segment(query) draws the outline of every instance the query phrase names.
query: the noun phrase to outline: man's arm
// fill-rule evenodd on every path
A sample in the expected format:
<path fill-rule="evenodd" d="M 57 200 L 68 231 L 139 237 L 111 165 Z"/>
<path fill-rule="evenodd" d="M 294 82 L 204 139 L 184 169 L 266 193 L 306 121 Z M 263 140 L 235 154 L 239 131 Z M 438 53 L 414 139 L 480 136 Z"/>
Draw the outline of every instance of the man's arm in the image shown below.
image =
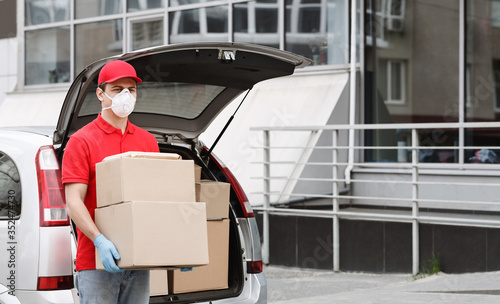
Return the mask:
<path fill-rule="evenodd" d="M 120 272 L 125 271 L 117 266 L 115 260 L 119 260 L 120 256 L 113 243 L 105 238 L 100 232 L 92 219 L 88 210 L 84 203 L 87 190 L 87 184 L 81 183 L 70 183 L 65 185 L 66 201 L 68 214 L 75 223 L 78 228 L 92 241 L 98 250 L 102 263 L 107 272 Z"/>
<path fill-rule="evenodd" d="M 75 223 L 78 228 L 92 241 L 100 234 L 100 232 L 92 219 L 88 210 L 84 203 L 84 201 L 87 190 L 88 185 L 83 183 L 70 183 L 65 185 L 66 201 L 68 214 Z"/>

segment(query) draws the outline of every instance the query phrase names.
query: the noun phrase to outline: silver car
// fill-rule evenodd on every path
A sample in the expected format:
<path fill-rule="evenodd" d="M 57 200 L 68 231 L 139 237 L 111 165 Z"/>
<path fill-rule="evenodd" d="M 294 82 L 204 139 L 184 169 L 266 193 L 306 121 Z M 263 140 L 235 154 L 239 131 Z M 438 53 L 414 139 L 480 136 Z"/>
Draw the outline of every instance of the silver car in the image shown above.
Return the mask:
<path fill-rule="evenodd" d="M 150 297 L 150 303 L 175 303 L 202 302 L 225 303 L 266 303 L 267 293 L 266 281 L 262 269 L 260 239 L 253 211 L 243 190 L 231 172 L 211 151 L 213 147 L 206 147 L 198 138 L 222 110 L 238 96 L 260 81 L 292 74 L 296 68 L 307 66 L 311 61 L 300 56 L 271 48 L 253 45 L 228 43 L 194 43 L 172 45 L 143 50 L 100 60 L 86 67 L 73 82 L 64 101 L 56 129 L 28 128 L 0 128 L 0 303 L 79 303 L 73 283 L 75 236 L 66 212 L 63 189 L 60 178 L 60 166 L 66 143 L 72 134 L 95 118 L 102 109 L 95 95 L 100 68 L 110 60 L 121 59 L 133 65 L 143 82 L 139 85 L 136 109 L 128 118 L 135 124 L 154 134 L 158 141 L 161 152 L 179 153 L 184 159 L 191 159 L 202 168 L 202 178 L 231 183 L 230 210 L 230 231 L 228 289 Z"/>

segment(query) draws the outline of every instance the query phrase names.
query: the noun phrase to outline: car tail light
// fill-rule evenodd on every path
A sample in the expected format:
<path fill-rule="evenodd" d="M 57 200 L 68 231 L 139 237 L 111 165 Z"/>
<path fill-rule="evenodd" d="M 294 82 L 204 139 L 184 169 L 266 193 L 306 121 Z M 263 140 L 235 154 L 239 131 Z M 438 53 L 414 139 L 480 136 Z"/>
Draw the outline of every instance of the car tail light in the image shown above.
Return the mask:
<path fill-rule="evenodd" d="M 74 276 L 70 275 L 68 276 L 46 277 L 39 277 L 38 279 L 37 290 L 51 290 L 72 289 L 73 287 L 73 277 Z"/>
<path fill-rule="evenodd" d="M 236 194 L 241 205 L 244 213 L 244 216 L 247 218 L 254 217 L 254 213 L 250 203 L 249 202 L 247 197 L 241 186 L 230 170 L 226 167 L 220 168 L 228 180 Z"/>
<path fill-rule="evenodd" d="M 237 196 L 243 211 L 245 218 L 251 218 L 255 217 L 253 210 L 245 193 L 243 189 L 235 177 L 232 173 L 214 154 L 210 154 L 210 158 L 212 159 L 222 172 L 225 176 L 228 181 L 231 185 L 232 188 L 235 192 Z"/>
<path fill-rule="evenodd" d="M 69 225 L 69 220 L 66 209 L 64 189 L 61 179 L 61 171 L 54 150 L 52 146 L 42 146 L 39 150 L 36 156 L 36 163 L 38 182 L 40 205 L 40 227 L 59 226 L 65 226 Z"/>
<path fill-rule="evenodd" d="M 263 262 L 261 261 L 251 261 L 247 262 L 247 273 L 253 274 L 260 273 L 263 271 Z"/>

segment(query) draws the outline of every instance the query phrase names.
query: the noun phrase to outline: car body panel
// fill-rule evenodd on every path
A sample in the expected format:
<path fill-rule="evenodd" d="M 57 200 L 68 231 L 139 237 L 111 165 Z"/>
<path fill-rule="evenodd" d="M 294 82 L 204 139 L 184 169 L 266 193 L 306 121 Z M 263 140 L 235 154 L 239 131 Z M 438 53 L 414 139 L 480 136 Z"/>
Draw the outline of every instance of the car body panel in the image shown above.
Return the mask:
<path fill-rule="evenodd" d="M 0 304 L 21 304 L 21 303 L 17 297 L 8 293 L 9 289 L 5 286 L 1 284 L 0 285 Z"/>
<path fill-rule="evenodd" d="M 72 264 L 72 251 L 67 249 L 71 248 L 71 230 L 70 226 L 62 226 L 58 227 L 40 227 L 40 236 L 39 277 L 52 277 L 57 276 L 72 275 L 73 271 Z"/>
<path fill-rule="evenodd" d="M 37 277 L 38 263 L 38 250 L 32 250 L 39 247 L 39 230 L 33 228 L 38 228 L 39 218 L 38 207 L 38 188 L 35 164 L 35 157 L 38 150 L 39 146 L 51 144 L 51 138 L 27 132 L 18 132 L 11 130 L 0 129 L 0 151 L 8 155 L 14 162 L 17 167 L 20 176 L 22 193 L 21 210 L 21 217 L 16 221 L 16 236 L 22 236 L 22 240 L 17 239 L 16 266 L 17 278 L 23 278 L 15 281 L 17 289 L 36 289 Z M 2 248 L 7 248 L 7 240 L 4 240 L 4 236 L 7 237 L 7 221 L 2 220 L 0 223 L 0 240 Z M 0 275 L 0 283 L 7 285 L 4 280 L 8 277 L 3 274 L 9 269 L 4 269 L 7 265 L 0 265 L 2 272 Z M 5 250 L 0 250 L 0 259 L 7 261 L 9 259 L 4 259 Z"/>
<path fill-rule="evenodd" d="M 52 291 L 23 291 L 18 293 L 17 297 L 21 303 L 26 304 L 32 303 L 41 304 L 73 304 L 75 303 L 72 290 L 54 290 Z"/>
<path fill-rule="evenodd" d="M 262 260 L 262 254 L 260 244 L 260 234 L 259 236 L 258 231 L 257 223 L 255 218 L 239 218 L 239 225 L 242 230 L 242 233 L 246 234 L 246 237 L 244 239 L 246 243 L 245 246 L 246 250 L 245 254 L 248 260 L 253 261 Z"/>
<path fill-rule="evenodd" d="M 52 227 L 43 229 L 39 227 L 39 201 L 38 184 L 35 159 L 40 146 L 52 146 L 52 137 L 47 135 L 51 133 L 49 129 L 37 128 L 0 128 L 0 152 L 4 153 L 10 157 L 15 164 L 18 170 L 21 182 L 22 199 L 21 204 L 21 217 L 15 220 L 16 240 L 8 240 L 3 237 L 8 235 L 8 221 L 0 219 L 0 247 L 16 246 L 15 261 L 15 267 L 9 268 L 7 262 L 11 258 L 6 256 L 7 250 L 0 250 L 0 259 L 5 262 L 0 265 L 0 281 L 5 287 L 9 285 L 8 279 L 14 269 L 16 286 L 15 297 L 7 297 L 4 303 L 14 303 L 16 298 L 22 303 L 73 303 L 71 290 L 53 291 L 37 291 L 38 276 L 45 272 L 45 276 L 64 275 L 72 275 L 71 259 L 66 258 L 60 261 L 59 257 L 72 255 L 70 251 L 60 247 L 65 244 L 70 244 L 71 237 L 69 233 L 69 227 Z M 46 249 L 58 254 L 49 258 L 50 254 Z M 56 247 L 50 247 L 56 243 Z M 41 243 L 41 239 L 46 241 Z"/>
<path fill-rule="evenodd" d="M 238 297 L 225 299 L 214 301 L 211 303 L 227 304 L 231 303 L 242 304 L 263 304 L 267 303 L 267 282 L 263 273 L 257 274 L 247 274 L 245 277 L 245 286 L 241 293 L 240 293 Z"/>

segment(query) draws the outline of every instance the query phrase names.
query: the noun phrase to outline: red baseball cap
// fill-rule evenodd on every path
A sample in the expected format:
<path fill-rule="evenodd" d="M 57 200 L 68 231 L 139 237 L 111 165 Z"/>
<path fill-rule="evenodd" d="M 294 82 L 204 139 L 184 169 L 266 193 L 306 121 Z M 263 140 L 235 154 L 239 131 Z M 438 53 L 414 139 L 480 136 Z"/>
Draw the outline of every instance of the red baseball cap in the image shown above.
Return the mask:
<path fill-rule="evenodd" d="M 138 84 L 143 81 L 139 78 L 138 78 L 135 70 L 133 66 L 126 62 L 121 60 L 115 60 L 107 63 L 100 71 L 98 80 L 98 84 L 104 83 L 110 83 L 122 78 L 133 78 Z"/>

